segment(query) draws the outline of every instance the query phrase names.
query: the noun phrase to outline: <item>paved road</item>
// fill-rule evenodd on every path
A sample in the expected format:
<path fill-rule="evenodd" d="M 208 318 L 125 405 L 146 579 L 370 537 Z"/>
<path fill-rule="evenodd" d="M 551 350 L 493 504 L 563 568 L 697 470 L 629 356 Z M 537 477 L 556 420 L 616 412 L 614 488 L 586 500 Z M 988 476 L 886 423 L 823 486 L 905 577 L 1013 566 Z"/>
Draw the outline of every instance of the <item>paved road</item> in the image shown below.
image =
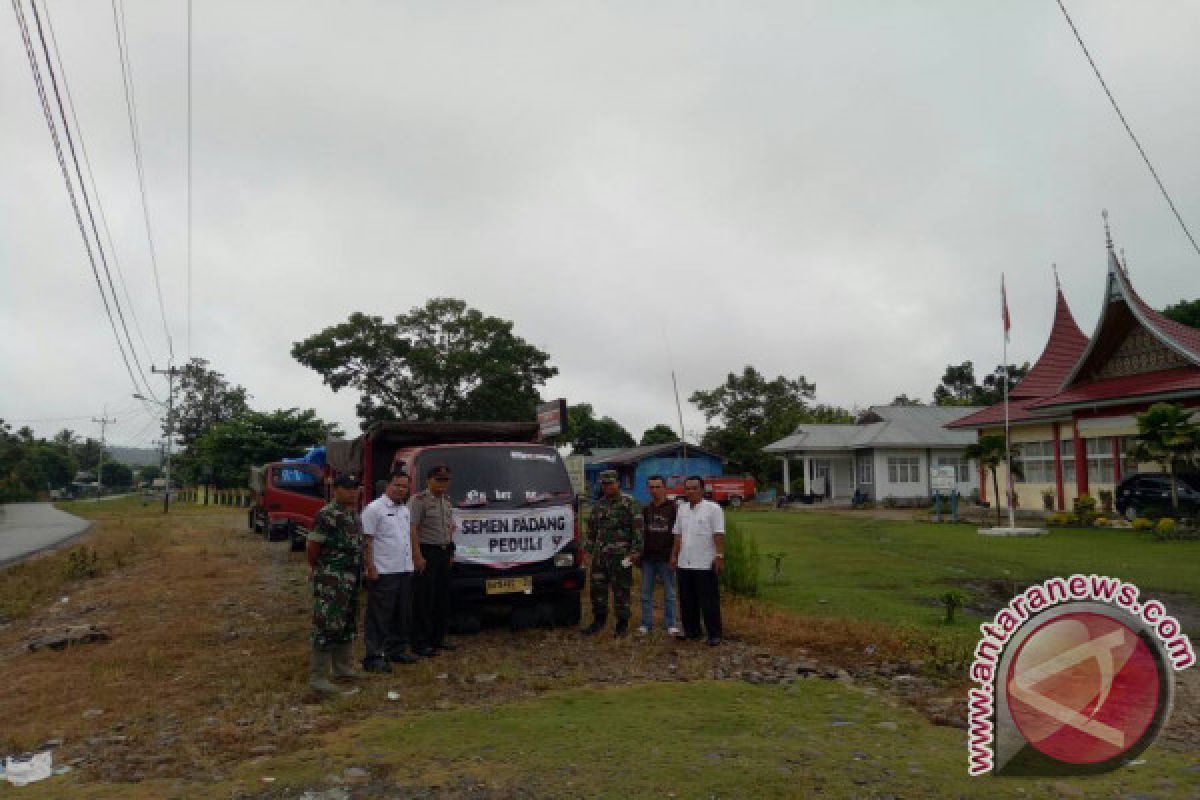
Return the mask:
<path fill-rule="evenodd" d="M 29 555 L 72 538 L 86 531 L 90 525 L 88 521 L 59 510 L 49 503 L 19 503 L 0 506 L 0 566 L 19 560 Z"/>

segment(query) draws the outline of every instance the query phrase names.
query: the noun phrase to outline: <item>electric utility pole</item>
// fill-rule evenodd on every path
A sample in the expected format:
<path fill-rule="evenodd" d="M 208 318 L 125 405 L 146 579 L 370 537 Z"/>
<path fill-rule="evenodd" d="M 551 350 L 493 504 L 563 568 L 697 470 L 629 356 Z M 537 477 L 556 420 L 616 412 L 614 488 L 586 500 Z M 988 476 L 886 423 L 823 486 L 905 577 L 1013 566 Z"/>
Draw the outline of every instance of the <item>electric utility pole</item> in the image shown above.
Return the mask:
<path fill-rule="evenodd" d="M 166 375 L 168 379 L 167 426 L 165 446 L 166 450 L 165 463 L 165 480 L 163 514 L 169 513 L 169 503 L 171 487 L 171 467 L 172 445 L 174 430 L 174 422 L 173 403 L 174 399 L 175 377 L 183 371 L 171 365 L 165 370 L 160 370 L 152 366 L 152 373 Z"/>
<path fill-rule="evenodd" d="M 97 498 L 103 494 L 103 480 L 102 475 L 104 463 L 104 458 L 106 446 L 106 430 L 107 424 L 114 423 L 118 420 L 107 418 L 107 406 L 105 406 L 100 419 L 92 418 L 92 423 L 97 423 L 101 425 L 101 432 L 99 462 L 97 473 Z"/>

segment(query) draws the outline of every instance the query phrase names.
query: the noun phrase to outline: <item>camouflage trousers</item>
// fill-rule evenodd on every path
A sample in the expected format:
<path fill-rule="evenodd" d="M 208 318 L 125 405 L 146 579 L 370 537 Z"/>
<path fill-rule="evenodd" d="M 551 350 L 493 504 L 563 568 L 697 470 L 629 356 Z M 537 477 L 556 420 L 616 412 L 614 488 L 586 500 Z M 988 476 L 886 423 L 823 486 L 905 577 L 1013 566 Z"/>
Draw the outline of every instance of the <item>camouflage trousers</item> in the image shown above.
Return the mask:
<path fill-rule="evenodd" d="M 590 596 L 595 617 L 607 616 L 609 587 L 611 587 L 615 614 L 618 619 L 629 620 L 631 613 L 631 592 L 633 569 L 622 565 L 621 561 L 628 556 L 625 552 L 599 552 L 593 558 L 590 577 Z"/>
<path fill-rule="evenodd" d="M 313 575 L 314 608 L 312 641 L 316 648 L 323 651 L 331 650 L 338 645 L 352 641 L 355 634 L 358 605 L 358 583 L 356 575 L 322 570 L 316 570 Z"/>

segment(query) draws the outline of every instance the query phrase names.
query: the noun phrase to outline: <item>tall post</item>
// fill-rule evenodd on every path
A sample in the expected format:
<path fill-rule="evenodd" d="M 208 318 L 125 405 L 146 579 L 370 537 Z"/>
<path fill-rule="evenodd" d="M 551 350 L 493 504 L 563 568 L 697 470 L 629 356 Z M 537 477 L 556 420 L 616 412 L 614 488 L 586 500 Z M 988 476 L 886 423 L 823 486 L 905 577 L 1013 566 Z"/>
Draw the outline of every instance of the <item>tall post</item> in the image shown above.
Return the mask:
<path fill-rule="evenodd" d="M 1006 289 L 1002 273 L 1002 318 L 1004 334 L 1003 357 L 1002 361 L 1003 373 L 1001 377 L 1002 381 L 1005 430 L 1005 454 L 1007 478 L 1006 487 L 1008 506 L 1009 528 L 1015 528 L 1015 489 L 1012 470 L 1010 430 L 1009 395 L 1008 387 L 1009 381 L 1009 367 L 1007 355 L 1007 347 L 1011 322 L 1007 306 Z"/>
<path fill-rule="evenodd" d="M 684 428 L 681 408 L 675 372 L 672 369 L 672 380 L 680 429 L 680 440 L 682 444 L 683 470 L 685 478 L 689 474 L 686 435 Z"/>
<path fill-rule="evenodd" d="M 167 370 L 159 370 L 152 366 L 152 372 L 166 375 L 168 379 L 167 424 L 165 447 L 165 481 L 163 507 L 163 514 L 169 513 L 169 504 L 171 485 L 172 443 L 174 430 L 173 425 L 174 421 L 173 412 L 174 388 L 174 379 L 180 370 L 170 364 Z"/>
<path fill-rule="evenodd" d="M 118 420 L 107 418 L 107 406 L 105 406 L 100 419 L 92 418 L 92 423 L 97 423 L 101 425 L 101 445 L 97 475 L 97 497 L 103 495 L 103 482 L 102 475 L 104 463 L 104 457 L 106 446 L 106 425 L 115 422 Z"/>

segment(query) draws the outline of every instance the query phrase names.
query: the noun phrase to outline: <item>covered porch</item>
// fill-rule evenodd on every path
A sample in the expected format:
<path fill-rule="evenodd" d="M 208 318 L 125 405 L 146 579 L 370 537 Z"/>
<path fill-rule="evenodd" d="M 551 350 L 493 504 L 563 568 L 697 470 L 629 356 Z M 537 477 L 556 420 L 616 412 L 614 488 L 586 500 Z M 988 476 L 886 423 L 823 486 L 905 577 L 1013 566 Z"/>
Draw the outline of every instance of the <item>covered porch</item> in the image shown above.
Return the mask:
<path fill-rule="evenodd" d="M 795 498 L 802 498 L 806 502 L 840 505 L 850 505 L 858 487 L 856 480 L 856 459 L 855 454 L 799 451 L 780 454 L 784 488 Z M 798 485 L 792 485 L 796 478 Z"/>

